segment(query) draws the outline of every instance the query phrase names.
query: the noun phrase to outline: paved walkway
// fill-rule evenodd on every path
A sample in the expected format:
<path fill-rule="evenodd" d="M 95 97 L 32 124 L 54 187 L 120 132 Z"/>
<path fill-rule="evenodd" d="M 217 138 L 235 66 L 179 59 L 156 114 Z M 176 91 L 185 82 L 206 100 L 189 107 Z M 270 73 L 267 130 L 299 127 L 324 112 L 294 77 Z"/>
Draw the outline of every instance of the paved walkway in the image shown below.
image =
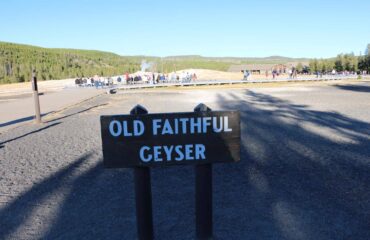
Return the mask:
<path fill-rule="evenodd" d="M 28 93 L 27 94 L 12 97 L 0 98 L 0 133 L 23 123 L 32 121 L 34 118 L 34 107 L 33 96 Z M 67 88 L 63 90 L 55 92 L 47 92 L 43 95 L 40 96 L 41 113 L 45 115 L 59 110 L 65 107 L 75 104 L 84 100 L 98 95 L 108 90 L 107 89 L 83 88 Z M 220 85 L 224 85 L 249 83 L 261 83 L 284 82 L 294 82 L 317 81 L 333 81 L 347 79 L 354 79 L 358 77 L 354 76 L 325 76 L 322 78 L 309 78 L 287 79 L 282 79 L 274 80 L 270 79 L 262 80 L 234 81 L 226 80 L 224 81 L 216 80 L 189 82 L 184 82 L 153 84 L 117 85 L 109 89 L 114 91 L 119 90 L 142 89 L 149 88 L 183 86 Z"/>
<path fill-rule="evenodd" d="M 353 82 L 349 84 L 238 89 L 205 89 L 162 91 L 128 91 L 123 94 L 110 95 L 105 94 L 60 112 L 49 121 L 41 126 L 34 124 L 26 124 L 0 135 L 0 239 L 137 239 L 135 209 L 134 176 L 132 169 L 103 169 L 99 115 L 126 114 L 137 104 L 141 104 L 151 113 L 178 112 L 189 112 L 201 101 L 214 110 L 240 110 L 241 130 L 241 161 L 237 163 L 213 164 L 213 230 L 215 239 L 304 240 L 352 239 L 357 240 L 370 240 L 370 110 L 370 82 Z M 195 239 L 195 183 L 194 167 L 188 166 L 163 168 L 151 168 L 153 205 L 154 239 L 169 240 L 182 240 Z"/>
<path fill-rule="evenodd" d="M 0 101 L 0 133 L 10 129 L 18 125 L 23 123 L 32 121 L 34 118 L 34 103 L 32 94 L 22 98 L 7 99 Z M 80 102 L 84 100 L 98 95 L 104 92 L 104 90 L 88 89 L 66 89 L 61 91 L 55 92 L 48 92 L 40 96 L 40 100 L 41 112 L 44 115 L 52 113 L 66 107 Z"/>

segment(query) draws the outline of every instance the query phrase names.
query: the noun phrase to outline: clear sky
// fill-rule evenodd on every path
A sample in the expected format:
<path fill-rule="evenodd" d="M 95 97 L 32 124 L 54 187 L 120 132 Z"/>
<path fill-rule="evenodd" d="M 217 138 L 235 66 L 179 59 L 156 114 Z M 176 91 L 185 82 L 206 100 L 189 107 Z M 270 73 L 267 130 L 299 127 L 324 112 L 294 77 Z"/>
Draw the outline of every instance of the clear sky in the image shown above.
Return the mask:
<path fill-rule="evenodd" d="M 207 0 L 168 1 L 162 0 L 153 1 L 145 0 L 65 0 L 61 1 L 47 0 L 4 0 L 0 5 L 0 41 L 5 41 L 35 45 L 45 47 L 91 49 L 109 51 L 123 55 L 147 55 L 154 56 L 187 55 L 251 57 L 262 57 L 274 55 L 293 57 L 332 57 L 342 52 L 346 53 L 353 52 L 357 55 L 370 43 L 370 0 L 335 1 L 329 0 L 290 1 L 286 0 L 227 1 Z"/>

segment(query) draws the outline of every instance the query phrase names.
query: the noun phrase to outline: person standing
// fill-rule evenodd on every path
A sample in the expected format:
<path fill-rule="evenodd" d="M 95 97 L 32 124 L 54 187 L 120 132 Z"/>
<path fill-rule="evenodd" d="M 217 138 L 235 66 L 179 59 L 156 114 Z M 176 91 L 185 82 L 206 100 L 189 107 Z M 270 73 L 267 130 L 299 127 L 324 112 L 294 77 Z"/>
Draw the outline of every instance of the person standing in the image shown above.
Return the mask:
<path fill-rule="evenodd" d="M 244 75 L 243 80 L 248 80 L 248 78 L 250 74 L 248 70 L 244 70 Z"/>
<path fill-rule="evenodd" d="M 192 78 L 193 81 L 197 80 L 197 76 L 196 73 L 193 73 Z"/>
<path fill-rule="evenodd" d="M 292 69 L 290 69 L 288 70 L 289 78 L 292 78 Z"/>

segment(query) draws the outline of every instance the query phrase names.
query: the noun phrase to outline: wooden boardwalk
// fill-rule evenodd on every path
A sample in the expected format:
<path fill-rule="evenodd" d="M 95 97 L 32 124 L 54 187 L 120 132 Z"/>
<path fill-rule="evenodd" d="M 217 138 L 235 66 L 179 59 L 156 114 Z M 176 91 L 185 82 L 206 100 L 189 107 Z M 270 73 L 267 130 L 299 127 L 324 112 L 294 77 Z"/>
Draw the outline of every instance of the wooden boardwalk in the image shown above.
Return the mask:
<path fill-rule="evenodd" d="M 141 83 L 143 82 L 132 84 L 127 84 L 115 85 L 107 89 L 107 93 L 114 93 L 118 90 L 131 90 L 135 89 L 158 88 L 175 87 L 198 86 L 226 85 L 245 84 L 272 83 L 276 83 L 281 82 L 279 83 L 290 82 L 302 82 L 325 81 L 335 81 L 347 79 L 357 79 L 357 76 L 352 75 L 350 76 L 324 76 L 320 78 L 299 78 L 291 79 L 287 78 L 281 79 L 270 79 L 248 80 L 217 80 L 199 81 L 183 82 L 179 81 L 173 82 L 167 82 L 154 84 L 148 83 Z"/>

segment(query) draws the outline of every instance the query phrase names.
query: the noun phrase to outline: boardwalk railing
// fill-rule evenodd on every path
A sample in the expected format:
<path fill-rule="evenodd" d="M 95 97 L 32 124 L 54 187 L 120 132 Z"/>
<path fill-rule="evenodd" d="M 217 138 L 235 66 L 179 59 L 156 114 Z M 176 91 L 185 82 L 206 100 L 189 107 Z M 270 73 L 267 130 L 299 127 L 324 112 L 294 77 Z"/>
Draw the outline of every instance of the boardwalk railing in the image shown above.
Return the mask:
<path fill-rule="evenodd" d="M 320 77 L 300 77 L 292 79 L 292 78 L 271 79 L 245 80 L 222 80 L 192 81 L 188 81 L 184 82 L 178 81 L 174 82 L 174 81 L 163 82 L 154 84 L 150 83 L 133 84 L 129 84 L 115 85 L 107 89 L 107 93 L 113 93 L 119 90 L 143 89 L 148 88 L 171 87 L 191 86 L 224 85 L 243 84 L 264 83 L 287 82 L 298 82 L 321 81 L 332 81 L 348 79 L 356 79 L 359 77 L 356 75 L 327 75 Z"/>

